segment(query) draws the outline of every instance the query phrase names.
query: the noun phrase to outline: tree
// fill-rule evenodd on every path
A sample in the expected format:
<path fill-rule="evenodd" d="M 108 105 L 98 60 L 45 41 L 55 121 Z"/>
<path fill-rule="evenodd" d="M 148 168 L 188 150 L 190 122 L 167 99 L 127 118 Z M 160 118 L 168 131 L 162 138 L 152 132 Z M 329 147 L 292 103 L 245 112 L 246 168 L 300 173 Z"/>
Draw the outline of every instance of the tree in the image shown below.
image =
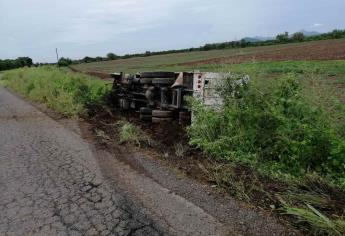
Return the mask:
<path fill-rule="evenodd" d="M 112 53 L 108 53 L 107 56 L 108 60 L 114 60 L 118 59 L 118 56 L 116 54 Z"/>
<path fill-rule="evenodd" d="M 105 59 L 102 57 L 98 56 L 94 59 L 97 61 L 103 61 Z"/>
<path fill-rule="evenodd" d="M 278 34 L 276 37 L 276 40 L 280 42 L 288 42 L 289 40 L 289 36 L 288 32 L 286 32 L 282 34 Z"/>
<path fill-rule="evenodd" d="M 297 41 L 300 42 L 304 41 L 305 37 L 303 33 L 301 32 L 298 32 L 294 33 L 292 37 L 293 41 Z"/>
<path fill-rule="evenodd" d="M 21 67 L 27 66 L 30 67 L 33 65 L 33 62 L 31 58 L 27 57 L 18 57 L 16 60 L 17 62 L 20 66 Z"/>
<path fill-rule="evenodd" d="M 337 39 L 342 37 L 344 33 L 343 31 L 335 29 L 335 31 L 334 29 L 331 33 L 331 37 Z"/>
<path fill-rule="evenodd" d="M 71 59 L 62 57 L 62 58 L 59 59 L 58 64 L 59 67 L 66 67 L 72 64 L 72 60 Z"/>

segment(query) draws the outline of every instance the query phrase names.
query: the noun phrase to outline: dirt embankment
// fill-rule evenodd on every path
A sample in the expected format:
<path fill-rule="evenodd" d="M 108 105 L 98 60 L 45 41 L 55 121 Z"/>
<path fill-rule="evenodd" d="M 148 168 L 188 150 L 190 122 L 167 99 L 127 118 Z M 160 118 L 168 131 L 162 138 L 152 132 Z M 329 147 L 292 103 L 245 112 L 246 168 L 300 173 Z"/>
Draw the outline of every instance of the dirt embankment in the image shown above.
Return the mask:
<path fill-rule="evenodd" d="M 109 74 L 107 73 L 92 71 L 85 71 L 79 70 L 71 66 L 68 68 L 74 72 L 86 74 L 88 75 L 97 77 L 101 79 L 106 80 L 112 81 L 112 79 L 111 79 Z"/>

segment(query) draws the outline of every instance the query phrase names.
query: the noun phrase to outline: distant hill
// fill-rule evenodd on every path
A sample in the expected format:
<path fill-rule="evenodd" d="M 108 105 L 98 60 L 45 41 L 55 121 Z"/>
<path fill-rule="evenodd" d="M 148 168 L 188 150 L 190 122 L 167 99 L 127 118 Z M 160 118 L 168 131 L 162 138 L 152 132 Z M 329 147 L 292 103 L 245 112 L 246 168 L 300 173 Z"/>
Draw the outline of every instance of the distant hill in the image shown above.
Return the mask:
<path fill-rule="evenodd" d="M 274 37 L 266 37 L 260 36 L 257 36 L 253 37 L 246 37 L 241 40 L 246 40 L 244 41 L 254 43 L 257 42 L 261 42 L 269 40 L 274 40 Z"/>

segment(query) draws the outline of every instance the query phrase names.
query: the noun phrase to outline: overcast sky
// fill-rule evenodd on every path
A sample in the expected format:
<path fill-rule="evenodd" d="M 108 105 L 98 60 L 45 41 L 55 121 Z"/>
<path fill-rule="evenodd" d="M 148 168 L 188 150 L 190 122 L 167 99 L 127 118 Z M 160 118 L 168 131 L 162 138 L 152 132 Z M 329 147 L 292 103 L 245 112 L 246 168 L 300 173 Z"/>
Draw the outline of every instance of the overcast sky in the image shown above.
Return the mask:
<path fill-rule="evenodd" d="M 272 36 L 284 31 L 295 32 L 302 29 L 323 32 L 329 31 L 335 28 L 345 29 L 345 0 L 212 0 L 46 0 L 0 0 L 0 58 L 15 58 L 19 56 L 30 56 L 36 62 L 53 62 L 55 58 L 55 47 L 59 49 L 61 56 L 73 58 L 81 58 L 85 56 L 105 56 L 109 51 L 121 55 L 128 53 L 174 49 L 200 46 L 209 42 L 219 42 L 240 39 L 246 36 Z"/>

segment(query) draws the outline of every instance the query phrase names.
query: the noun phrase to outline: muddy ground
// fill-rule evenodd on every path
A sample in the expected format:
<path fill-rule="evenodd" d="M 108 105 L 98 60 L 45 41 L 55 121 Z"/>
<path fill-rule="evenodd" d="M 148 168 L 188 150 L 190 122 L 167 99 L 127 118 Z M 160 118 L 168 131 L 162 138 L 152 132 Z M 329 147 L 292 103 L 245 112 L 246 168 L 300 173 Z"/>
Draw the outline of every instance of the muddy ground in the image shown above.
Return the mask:
<path fill-rule="evenodd" d="M 332 188 L 318 179 L 308 178 L 302 183 L 287 183 L 264 176 L 247 167 L 215 160 L 204 155 L 201 151 L 188 146 L 188 137 L 185 128 L 177 123 L 161 124 L 144 123 L 138 119 L 138 114 L 112 111 L 101 109 L 91 114 L 89 121 L 92 125 L 94 131 L 103 130 L 112 141 L 110 142 L 101 137 L 97 139 L 100 144 L 114 150 L 121 150 L 125 154 L 129 152 L 136 154 L 124 155 L 124 160 L 138 170 L 147 174 L 152 178 L 183 196 L 197 202 L 201 207 L 214 215 L 223 222 L 233 222 L 234 218 L 239 219 L 245 218 L 238 206 L 254 210 L 261 214 L 275 218 L 281 224 L 288 228 L 288 233 L 298 234 L 297 229 L 304 234 L 309 234 L 313 232 L 308 224 L 295 224 L 299 220 L 283 213 L 281 200 L 287 198 L 299 207 L 304 207 L 306 202 L 299 200 L 299 196 L 319 196 L 324 205 L 317 206 L 326 214 L 341 217 L 345 212 L 345 193 L 340 190 Z M 127 144 L 119 147 L 118 127 L 117 122 L 124 119 L 140 127 L 152 140 L 148 143 L 142 143 L 140 148 Z M 183 156 L 176 156 L 176 144 L 182 144 L 185 148 Z M 192 188 L 189 180 L 202 187 Z M 236 224 L 242 224 L 240 219 Z"/>

